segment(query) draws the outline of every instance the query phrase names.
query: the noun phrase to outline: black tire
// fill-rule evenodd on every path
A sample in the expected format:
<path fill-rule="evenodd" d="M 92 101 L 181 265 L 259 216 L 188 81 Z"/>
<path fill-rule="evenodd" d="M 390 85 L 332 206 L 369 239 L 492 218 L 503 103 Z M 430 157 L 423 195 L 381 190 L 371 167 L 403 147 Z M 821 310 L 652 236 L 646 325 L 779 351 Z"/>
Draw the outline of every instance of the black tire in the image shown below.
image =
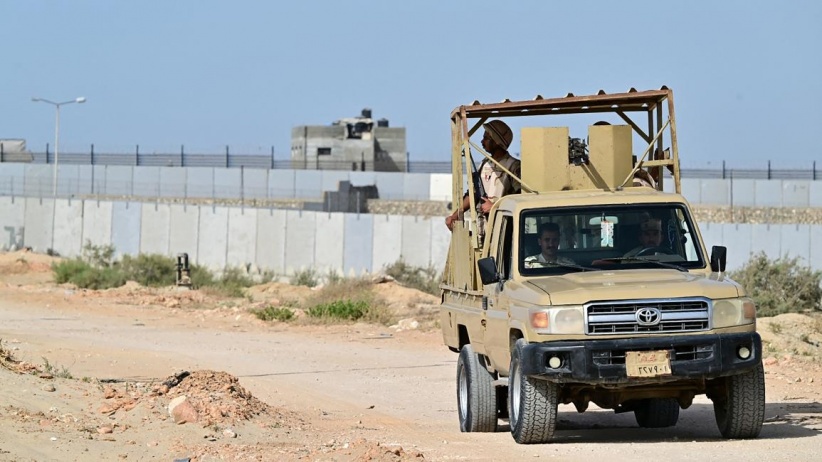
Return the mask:
<path fill-rule="evenodd" d="M 558 385 L 554 383 L 522 376 L 520 367 L 523 347 L 528 344 L 522 338 L 516 342 L 511 359 L 509 385 L 509 419 L 512 435 L 515 441 L 520 444 L 537 444 L 550 442 L 553 437 L 557 423 Z"/>
<path fill-rule="evenodd" d="M 725 388 L 724 393 L 714 399 L 714 409 L 717 425 L 723 437 L 729 439 L 744 439 L 755 438 L 759 435 L 764 420 L 765 408 L 765 388 L 764 371 L 761 361 L 756 368 L 746 373 L 725 378 Z"/>
<path fill-rule="evenodd" d="M 675 426 L 679 417 L 680 407 L 678 401 L 672 398 L 656 398 L 654 399 L 645 399 L 640 401 L 634 410 L 635 417 L 638 425 L 643 428 L 662 428 Z"/>
<path fill-rule="evenodd" d="M 464 432 L 494 432 L 497 428 L 497 405 L 496 394 L 492 376 L 481 362 L 479 357 L 469 343 L 461 348 L 457 368 L 457 395 L 460 430 Z"/>

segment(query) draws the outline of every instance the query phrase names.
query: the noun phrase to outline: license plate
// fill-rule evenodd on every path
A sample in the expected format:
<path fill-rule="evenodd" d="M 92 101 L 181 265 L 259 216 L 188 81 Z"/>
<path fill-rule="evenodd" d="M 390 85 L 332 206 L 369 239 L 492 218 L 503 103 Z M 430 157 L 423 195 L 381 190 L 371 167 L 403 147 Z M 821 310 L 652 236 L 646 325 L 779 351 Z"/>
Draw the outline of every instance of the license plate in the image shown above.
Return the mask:
<path fill-rule="evenodd" d="M 653 377 L 665 375 L 671 375 L 669 351 L 665 350 L 663 351 L 632 351 L 626 352 L 626 357 L 625 361 L 627 374 L 628 377 Z"/>

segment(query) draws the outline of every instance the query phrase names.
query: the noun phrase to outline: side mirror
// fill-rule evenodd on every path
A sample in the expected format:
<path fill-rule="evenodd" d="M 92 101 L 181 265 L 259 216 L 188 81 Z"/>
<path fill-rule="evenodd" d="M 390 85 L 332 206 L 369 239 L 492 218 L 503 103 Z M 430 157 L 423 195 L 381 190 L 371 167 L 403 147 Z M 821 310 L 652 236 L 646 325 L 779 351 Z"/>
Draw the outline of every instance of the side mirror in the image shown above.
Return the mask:
<path fill-rule="evenodd" d="M 499 277 L 494 257 L 487 257 L 478 260 L 477 263 L 479 271 L 482 284 L 485 285 L 495 283 L 499 281 Z"/>
<path fill-rule="evenodd" d="M 724 246 L 713 246 L 712 249 L 710 259 L 710 267 L 713 272 L 724 272 L 726 267 L 727 252 L 727 248 Z"/>

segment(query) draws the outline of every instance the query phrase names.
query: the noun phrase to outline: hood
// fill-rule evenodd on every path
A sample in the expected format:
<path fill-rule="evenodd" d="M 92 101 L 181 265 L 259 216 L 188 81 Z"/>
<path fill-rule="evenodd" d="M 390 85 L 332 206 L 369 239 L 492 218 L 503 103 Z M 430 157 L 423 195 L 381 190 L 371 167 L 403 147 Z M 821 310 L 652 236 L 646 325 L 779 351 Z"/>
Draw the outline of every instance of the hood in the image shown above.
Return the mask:
<path fill-rule="evenodd" d="M 682 272 L 670 269 L 635 269 L 631 270 L 603 271 L 571 273 L 560 276 L 549 276 L 529 279 L 527 283 L 549 294 L 552 305 L 572 305 L 605 300 L 627 300 L 651 298 L 707 297 L 713 299 L 738 297 L 737 285 L 732 280 L 725 278 L 716 279 L 708 278 L 705 274 Z"/>

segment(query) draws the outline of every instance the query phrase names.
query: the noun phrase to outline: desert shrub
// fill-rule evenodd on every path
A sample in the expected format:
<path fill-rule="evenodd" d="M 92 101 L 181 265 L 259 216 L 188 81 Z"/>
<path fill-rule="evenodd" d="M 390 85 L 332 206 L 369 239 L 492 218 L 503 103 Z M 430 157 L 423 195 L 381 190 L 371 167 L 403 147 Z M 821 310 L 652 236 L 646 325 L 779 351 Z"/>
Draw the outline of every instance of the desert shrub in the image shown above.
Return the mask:
<path fill-rule="evenodd" d="M 440 295 L 440 278 L 436 270 L 432 267 L 424 268 L 410 265 L 401 259 L 390 265 L 385 267 L 384 270 L 386 274 L 392 277 L 401 284 L 430 294 L 436 295 Z"/>
<path fill-rule="evenodd" d="M 291 309 L 282 307 L 276 307 L 270 305 L 258 310 L 252 310 L 252 313 L 258 318 L 265 321 L 270 321 L 274 320 L 282 322 L 286 322 L 292 320 L 294 317 L 294 313 Z"/>
<path fill-rule="evenodd" d="M 394 321 L 392 313 L 385 302 L 374 293 L 372 281 L 362 278 L 341 278 L 324 286 L 305 301 L 308 317 L 324 321 L 343 320 L 353 321 L 357 320 L 388 325 Z"/>
<path fill-rule="evenodd" d="M 728 275 L 746 288 L 756 303 L 758 316 L 768 317 L 791 312 L 804 312 L 822 310 L 822 289 L 820 285 L 822 281 L 822 271 L 814 271 L 809 267 L 801 264 L 798 257 L 790 258 L 784 257 L 774 260 L 768 259 L 764 252 L 759 252 L 753 256 L 742 268 Z"/>
<path fill-rule="evenodd" d="M 290 279 L 290 285 L 297 285 L 306 286 L 312 288 L 318 285 L 318 277 L 317 272 L 312 268 L 308 268 L 310 269 L 301 270 L 295 273 Z"/>
<path fill-rule="evenodd" d="M 176 279 L 176 261 L 171 257 L 155 254 L 140 254 L 136 256 L 124 255 L 119 265 L 127 280 L 132 280 L 137 282 L 144 286 L 166 286 L 174 284 Z"/>
<path fill-rule="evenodd" d="M 327 318 L 343 320 L 349 320 L 354 321 L 363 318 L 367 313 L 369 309 L 369 305 L 366 301 L 336 300 L 332 302 L 316 305 L 307 310 L 308 316 L 316 318 Z"/>
<path fill-rule="evenodd" d="M 114 262 L 115 247 L 111 244 L 105 245 L 93 245 L 90 240 L 86 240 L 81 252 L 81 259 L 94 267 L 109 267 L 113 266 Z"/>

